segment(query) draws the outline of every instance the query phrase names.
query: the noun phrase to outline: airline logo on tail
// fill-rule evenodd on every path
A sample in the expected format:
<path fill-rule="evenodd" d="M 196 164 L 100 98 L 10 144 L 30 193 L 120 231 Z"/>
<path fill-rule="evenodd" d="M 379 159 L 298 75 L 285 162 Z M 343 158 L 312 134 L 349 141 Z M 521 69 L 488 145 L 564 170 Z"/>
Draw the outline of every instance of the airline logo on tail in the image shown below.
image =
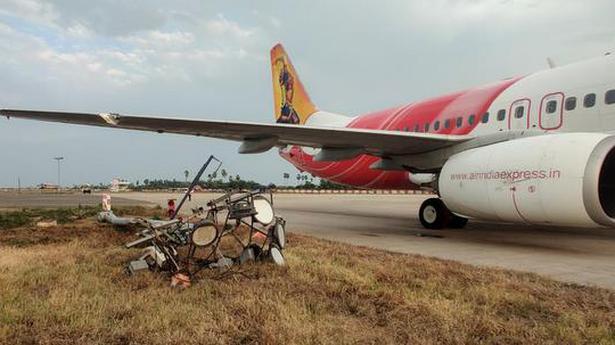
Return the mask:
<path fill-rule="evenodd" d="M 274 104 L 275 118 L 277 123 L 304 124 L 307 119 L 318 110 L 311 101 L 300 80 L 290 60 L 281 44 L 277 44 L 271 50 L 271 61 L 274 96 Z"/>

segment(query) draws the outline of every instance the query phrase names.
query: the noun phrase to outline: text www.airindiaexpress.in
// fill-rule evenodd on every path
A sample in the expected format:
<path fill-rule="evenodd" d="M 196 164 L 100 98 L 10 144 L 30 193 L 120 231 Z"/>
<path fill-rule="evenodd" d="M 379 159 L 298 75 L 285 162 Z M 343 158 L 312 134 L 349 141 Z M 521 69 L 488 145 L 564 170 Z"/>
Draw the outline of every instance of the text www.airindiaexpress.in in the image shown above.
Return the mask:
<path fill-rule="evenodd" d="M 541 170 L 507 170 L 497 171 L 481 172 L 459 173 L 450 174 L 451 180 L 513 180 L 552 179 L 559 179 L 561 176 L 561 170 L 551 169 L 548 170 L 545 169 Z"/>

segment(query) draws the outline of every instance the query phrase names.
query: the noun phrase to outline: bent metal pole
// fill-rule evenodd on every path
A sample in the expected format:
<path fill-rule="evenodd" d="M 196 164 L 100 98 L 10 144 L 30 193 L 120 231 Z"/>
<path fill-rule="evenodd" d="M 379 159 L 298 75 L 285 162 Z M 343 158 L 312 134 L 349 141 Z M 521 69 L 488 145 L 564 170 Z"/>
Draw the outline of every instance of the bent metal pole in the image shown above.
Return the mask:
<path fill-rule="evenodd" d="M 216 170 L 221 166 L 222 162 L 212 155 L 210 155 L 193 180 L 176 209 L 174 213 L 171 218 L 172 220 L 176 217 L 187 198 L 194 188 L 199 182 L 202 175 L 207 168 L 213 159 L 219 163 L 219 164 Z"/>

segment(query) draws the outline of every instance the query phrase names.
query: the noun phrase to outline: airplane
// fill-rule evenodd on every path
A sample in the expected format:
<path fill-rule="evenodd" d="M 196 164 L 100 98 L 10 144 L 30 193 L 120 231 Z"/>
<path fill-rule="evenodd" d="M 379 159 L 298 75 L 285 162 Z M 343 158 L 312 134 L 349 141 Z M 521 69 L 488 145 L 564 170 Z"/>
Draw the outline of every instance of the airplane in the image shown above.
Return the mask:
<path fill-rule="evenodd" d="M 282 44 L 277 44 L 270 50 L 276 123 L 262 123 L 133 116 L 114 113 L 80 113 L 8 109 L 0 110 L 1 116 L 125 129 L 221 138 L 240 142 L 239 154 L 261 153 L 277 147 L 281 156 L 300 170 L 329 181 L 365 189 L 432 189 L 438 196 L 424 200 L 419 210 L 419 221 L 427 229 L 462 228 L 470 218 L 524 224 L 588 227 L 615 227 L 615 57 L 608 55 L 563 66 L 556 66 L 549 60 L 549 69 L 363 115 L 351 116 L 321 110 L 312 102 Z"/>

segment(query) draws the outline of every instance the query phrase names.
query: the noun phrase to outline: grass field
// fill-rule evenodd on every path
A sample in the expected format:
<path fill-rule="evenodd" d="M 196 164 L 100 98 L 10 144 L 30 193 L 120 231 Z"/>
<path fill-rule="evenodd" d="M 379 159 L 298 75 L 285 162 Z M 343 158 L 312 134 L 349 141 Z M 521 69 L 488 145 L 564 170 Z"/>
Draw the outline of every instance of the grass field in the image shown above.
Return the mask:
<path fill-rule="evenodd" d="M 31 225 L 5 226 L 0 230 L 0 344 L 15 344 L 322 344 L 368 343 L 392 344 L 615 344 L 615 292 L 557 282 L 534 275 L 494 269 L 478 268 L 454 262 L 393 253 L 319 240 L 304 236 L 290 234 L 285 254 L 288 265 L 282 268 L 269 264 L 258 264 L 241 267 L 241 273 L 222 279 L 215 273 L 205 273 L 187 290 L 171 289 L 166 275 L 146 272 L 134 277 L 125 276 L 122 271 L 126 262 L 137 256 L 138 252 L 120 247 L 133 236 L 79 215 L 64 224 L 49 229 L 37 229 Z"/>

